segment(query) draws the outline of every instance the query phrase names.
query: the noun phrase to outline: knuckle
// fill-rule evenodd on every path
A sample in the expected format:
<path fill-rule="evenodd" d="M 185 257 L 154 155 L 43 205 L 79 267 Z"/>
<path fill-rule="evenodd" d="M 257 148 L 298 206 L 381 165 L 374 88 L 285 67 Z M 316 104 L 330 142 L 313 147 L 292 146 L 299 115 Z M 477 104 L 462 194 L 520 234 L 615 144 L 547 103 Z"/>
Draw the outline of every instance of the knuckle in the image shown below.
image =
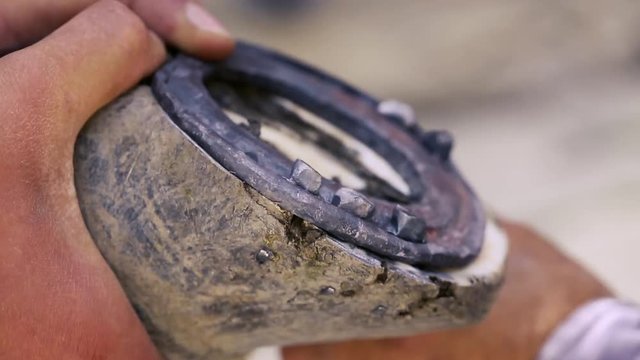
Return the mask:
<path fill-rule="evenodd" d="M 89 22 L 94 34 L 107 44 L 117 44 L 121 51 L 131 53 L 147 41 L 148 35 L 148 31 L 144 23 L 133 11 L 120 1 L 112 0 L 101 0 L 88 9 L 85 20 Z"/>
<path fill-rule="evenodd" d="M 108 0 L 108 6 L 114 16 L 113 21 L 117 22 L 117 27 L 112 24 L 107 24 L 110 29 L 114 29 L 118 32 L 117 36 L 121 42 L 129 47 L 136 48 L 148 41 L 148 31 L 146 26 L 142 20 L 131 10 L 120 2 L 112 0 Z"/>
<path fill-rule="evenodd" d="M 103 44 L 105 51 L 112 60 L 111 66 L 119 68 L 122 72 L 120 78 L 124 78 L 128 73 L 136 73 L 148 58 L 151 41 L 148 28 L 140 17 L 125 5 L 118 1 L 112 0 L 103 0 L 95 5 L 91 10 L 90 19 L 96 42 Z M 119 83 L 115 80 L 114 84 Z"/>
<path fill-rule="evenodd" d="M 131 50 L 139 50 L 148 47 L 149 37 L 148 31 L 147 29 L 140 19 L 136 18 L 138 21 L 133 21 L 128 24 L 127 30 L 125 35 Z"/>

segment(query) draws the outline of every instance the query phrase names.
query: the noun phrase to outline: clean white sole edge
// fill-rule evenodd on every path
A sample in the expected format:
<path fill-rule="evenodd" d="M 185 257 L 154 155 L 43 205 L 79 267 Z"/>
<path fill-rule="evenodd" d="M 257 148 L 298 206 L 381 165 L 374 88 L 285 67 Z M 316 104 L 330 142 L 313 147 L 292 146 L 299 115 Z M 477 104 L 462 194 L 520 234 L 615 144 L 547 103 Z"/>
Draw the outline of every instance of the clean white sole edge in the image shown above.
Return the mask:
<path fill-rule="evenodd" d="M 249 354 L 246 360 L 283 360 L 281 348 L 277 346 L 272 346 L 268 347 L 262 347 L 255 350 Z"/>

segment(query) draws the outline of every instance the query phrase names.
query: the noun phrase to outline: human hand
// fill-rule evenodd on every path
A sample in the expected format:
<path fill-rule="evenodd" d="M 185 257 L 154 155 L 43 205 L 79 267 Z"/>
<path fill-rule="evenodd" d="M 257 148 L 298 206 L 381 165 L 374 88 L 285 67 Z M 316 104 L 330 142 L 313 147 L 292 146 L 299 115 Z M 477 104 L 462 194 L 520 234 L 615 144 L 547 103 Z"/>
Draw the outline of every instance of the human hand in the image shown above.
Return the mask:
<path fill-rule="evenodd" d="M 581 304 L 593 299 L 610 295 L 609 291 L 595 278 L 537 234 L 522 226 L 504 223 L 510 242 L 510 251 L 507 262 L 506 279 L 504 286 L 487 318 L 475 326 L 399 339 L 353 341 L 334 344 L 293 347 L 285 350 L 285 360 L 387 360 L 391 359 L 414 360 L 500 359 L 517 360 L 534 359 L 546 339 L 559 323 Z"/>
<path fill-rule="evenodd" d="M 0 53 L 34 44 L 0 58 L 0 359 L 154 359 L 159 357 L 115 277 L 95 246 L 83 222 L 74 190 L 72 156 L 76 137 L 82 126 L 93 113 L 155 69 L 166 58 L 163 43 L 150 29 L 187 51 L 208 58 L 220 58 L 231 51 L 234 41 L 222 33 L 198 29 L 188 20 L 195 17 L 211 31 L 216 25 L 191 5 L 179 0 L 129 0 L 127 6 L 112 0 L 94 1 L 72 0 L 65 1 L 17 0 L 0 2 Z M 76 14 L 74 18 L 50 34 L 46 35 Z"/>
<path fill-rule="evenodd" d="M 192 1 L 184 0 L 118 0 L 141 18 L 148 28 L 163 39 L 177 46 L 183 51 L 205 59 L 219 59 L 227 55 L 232 50 L 234 42 L 219 22 L 200 5 L 197 0 Z M 94 3 L 99 0 L 69 0 L 59 1 L 37 0 L 5 0 L 0 3 L 0 56 L 34 43 L 42 38 Z"/>

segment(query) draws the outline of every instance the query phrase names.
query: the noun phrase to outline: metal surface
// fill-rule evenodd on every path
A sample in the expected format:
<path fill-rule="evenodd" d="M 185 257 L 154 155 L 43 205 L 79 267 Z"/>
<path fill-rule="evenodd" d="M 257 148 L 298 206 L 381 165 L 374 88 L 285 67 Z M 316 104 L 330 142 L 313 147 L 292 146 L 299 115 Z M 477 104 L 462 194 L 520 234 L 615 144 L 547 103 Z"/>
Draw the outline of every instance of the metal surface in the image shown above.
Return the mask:
<path fill-rule="evenodd" d="M 425 132 L 416 125 L 407 109 L 395 103 L 381 103 L 370 96 L 308 66 L 267 50 L 240 42 L 233 55 L 223 62 L 206 63 L 181 55 L 172 60 L 156 73 L 152 90 L 166 113 L 188 136 L 222 166 L 263 195 L 283 208 L 339 238 L 387 258 L 431 268 L 462 266 L 471 262 L 481 249 L 486 220 L 480 203 L 451 162 L 452 137 L 445 132 Z M 249 119 L 249 126 L 239 126 L 225 114 L 226 96 L 209 96 L 209 82 L 227 83 L 235 87 L 250 86 L 262 93 L 262 97 L 277 96 L 292 102 L 323 118 L 365 144 L 391 164 L 409 187 L 409 192 L 404 196 L 380 179 L 375 179 L 380 187 L 368 186 L 361 193 L 343 186 L 336 179 L 322 178 L 318 187 L 316 171 L 285 156 L 273 146 L 260 139 L 260 123 Z M 298 123 L 305 123 L 291 112 L 278 109 Z"/>

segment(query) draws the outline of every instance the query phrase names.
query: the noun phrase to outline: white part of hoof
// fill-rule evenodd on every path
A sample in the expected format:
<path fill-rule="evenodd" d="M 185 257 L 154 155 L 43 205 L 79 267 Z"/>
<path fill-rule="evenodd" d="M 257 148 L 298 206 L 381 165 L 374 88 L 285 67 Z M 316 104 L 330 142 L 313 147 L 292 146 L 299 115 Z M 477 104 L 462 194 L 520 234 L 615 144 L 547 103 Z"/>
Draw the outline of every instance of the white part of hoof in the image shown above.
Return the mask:
<path fill-rule="evenodd" d="M 488 219 L 485 229 L 485 236 L 483 246 L 479 254 L 475 260 L 468 265 L 462 268 L 449 270 L 444 272 L 453 279 L 455 283 L 463 286 L 471 284 L 474 279 L 479 279 L 492 280 L 503 276 L 503 273 L 508 251 L 508 239 L 506 233 L 497 225 L 493 219 Z"/>
<path fill-rule="evenodd" d="M 269 347 L 262 347 L 257 349 L 253 351 L 247 356 L 246 360 L 283 360 L 281 348 L 277 346 L 271 346 Z"/>

